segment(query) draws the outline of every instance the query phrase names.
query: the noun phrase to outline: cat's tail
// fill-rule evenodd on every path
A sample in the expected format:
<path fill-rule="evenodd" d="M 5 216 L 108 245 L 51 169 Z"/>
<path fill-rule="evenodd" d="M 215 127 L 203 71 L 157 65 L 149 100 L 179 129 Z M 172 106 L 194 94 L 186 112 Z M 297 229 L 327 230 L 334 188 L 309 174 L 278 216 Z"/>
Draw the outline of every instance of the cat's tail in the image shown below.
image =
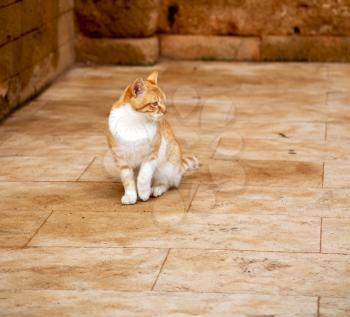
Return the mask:
<path fill-rule="evenodd" d="M 197 157 L 187 155 L 189 156 L 183 156 L 182 161 L 182 167 L 183 171 L 190 171 L 196 169 L 200 166 L 200 163 Z"/>

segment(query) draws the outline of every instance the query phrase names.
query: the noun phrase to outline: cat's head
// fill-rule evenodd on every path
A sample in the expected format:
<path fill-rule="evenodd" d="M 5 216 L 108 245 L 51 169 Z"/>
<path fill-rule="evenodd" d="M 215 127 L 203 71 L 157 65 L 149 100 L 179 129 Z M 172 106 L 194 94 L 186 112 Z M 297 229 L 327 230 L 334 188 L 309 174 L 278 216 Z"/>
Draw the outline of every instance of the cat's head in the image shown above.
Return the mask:
<path fill-rule="evenodd" d="M 163 91 L 157 86 L 157 82 L 158 72 L 154 71 L 144 80 L 141 78 L 136 79 L 128 88 L 128 102 L 133 108 L 136 112 L 141 113 L 153 120 L 157 120 L 163 116 L 166 112 L 166 108 L 165 103 L 166 97 Z"/>

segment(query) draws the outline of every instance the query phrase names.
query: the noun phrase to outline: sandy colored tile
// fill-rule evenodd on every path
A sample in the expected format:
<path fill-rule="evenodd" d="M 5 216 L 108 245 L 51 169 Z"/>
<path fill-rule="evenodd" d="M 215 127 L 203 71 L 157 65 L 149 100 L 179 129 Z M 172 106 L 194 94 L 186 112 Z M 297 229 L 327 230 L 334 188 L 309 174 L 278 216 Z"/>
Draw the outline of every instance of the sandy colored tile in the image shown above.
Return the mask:
<path fill-rule="evenodd" d="M 339 140 L 342 144 L 344 141 L 342 140 L 349 140 L 350 138 L 350 123 L 338 122 L 331 122 L 327 123 L 327 140 L 336 141 L 336 143 L 339 147 Z"/>
<path fill-rule="evenodd" d="M 322 184 L 323 167 L 321 163 L 302 162 L 294 161 L 287 161 L 239 160 L 206 160 L 201 163 L 203 164 L 198 170 L 192 171 L 184 176 L 184 182 L 214 184 L 231 183 L 243 187 L 247 185 L 260 185 L 271 186 L 294 187 L 300 186 L 305 187 L 311 186 L 319 188 Z"/>
<path fill-rule="evenodd" d="M 38 98 L 38 100 L 43 101 L 58 101 L 63 102 L 67 101 L 84 102 L 88 101 L 91 102 L 98 102 L 102 100 L 107 103 L 112 104 L 119 96 L 122 91 L 111 87 L 108 89 L 94 89 L 92 88 L 86 89 L 86 87 L 68 87 L 52 86 L 41 94 Z M 126 83 L 125 88 L 129 83 Z"/>
<path fill-rule="evenodd" d="M 194 142 L 199 142 L 202 135 L 214 137 L 237 138 L 271 139 L 302 140 L 316 140 L 320 142 L 324 140 L 325 136 L 325 123 L 305 122 L 285 122 L 281 123 L 277 122 L 261 122 L 243 121 L 238 118 L 228 124 L 203 122 L 199 125 L 186 125 L 170 116 L 169 115 L 169 120 L 175 132 L 176 136 L 191 138 L 195 138 Z"/>
<path fill-rule="evenodd" d="M 15 156 L 11 157 L 0 157 L 0 181 L 74 181 L 82 174 L 92 160 L 93 157 L 88 155 L 84 156 L 60 155 L 62 156 L 31 157 L 30 156 L 24 157 L 19 157 Z"/>
<path fill-rule="evenodd" d="M 104 182 L 121 182 L 120 176 L 120 172 L 112 156 L 112 153 L 108 150 L 106 150 L 103 156 L 97 156 L 94 161 L 84 173 L 79 180 L 83 181 Z"/>
<path fill-rule="evenodd" d="M 15 133 L 9 133 L 8 137 L 0 146 L 0 153 L 6 153 L 8 157 L 9 155 L 24 156 L 39 156 L 62 155 L 66 154 L 71 155 L 79 155 L 84 156 L 93 154 L 97 155 L 105 152 L 107 148 L 106 136 L 100 135 L 83 135 L 85 134 L 77 135 L 78 134 L 44 135 L 41 137 L 26 133 Z"/>
<path fill-rule="evenodd" d="M 349 83 L 350 85 L 350 81 L 348 78 L 345 82 L 343 78 L 342 80 L 339 80 L 341 86 L 342 85 L 347 86 L 346 92 L 342 92 L 332 91 L 328 93 L 327 102 L 328 121 L 332 121 L 349 122 L 350 120 L 349 108 L 350 100 L 350 95 L 348 91 Z"/>
<path fill-rule="evenodd" d="M 329 253 L 337 253 L 350 254 L 350 218 L 324 218 L 322 224 L 322 252 Z"/>
<path fill-rule="evenodd" d="M 214 248 L 244 250 L 302 251 L 311 252 L 318 252 L 320 240 L 320 219 L 316 217 L 294 217 L 259 215 L 240 215 L 201 213 L 186 213 L 182 211 L 165 212 L 161 210 L 150 213 L 123 213 L 121 220 L 119 213 L 113 213 L 61 212 L 55 212 L 45 224 L 31 242 L 31 246 L 123 246 L 169 248 Z"/>
<path fill-rule="evenodd" d="M 335 161 L 331 162 L 325 162 L 324 171 L 324 187 L 336 188 L 345 187 L 350 187 L 350 161 Z"/>
<path fill-rule="evenodd" d="M 38 139 L 45 136 L 51 137 L 64 135 L 68 134 L 72 136 L 76 135 L 89 134 L 95 136 L 105 136 L 107 117 L 112 104 L 111 102 L 106 102 L 102 100 L 78 102 L 70 100 L 64 101 L 36 101 L 36 103 L 43 105 L 30 115 L 13 115 L 3 122 L 1 129 L 6 128 L 9 132 L 32 136 Z M 31 112 L 28 109 L 27 113 Z"/>
<path fill-rule="evenodd" d="M 88 119 L 83 117 L 74 116 L 70 117 L 59 116 L 55 118 L 44 118 L 36 115 L 29 120 L 15 119 L 13 121 L 7 120 L 2 125 L 2 130 L 7 132 L 7 136 L 11 136 L 11 134 L 19 134 L 24 135 L 26 134 L 32 137 L 39 139 L 44 136 L 60 136 L 70 134 L 71 136 L 76 135 L 86 135 L 100 136 L 105 135 L 106 125 L 106 118 L 92 118 Z"/>
<path fill-rule="evenodd" d="M 244 138 L 271 138 L 282 139 L 286 138 L 290 140 L 294 139 L 301 140 L 324 140 L 325 130 L 325 124 L 320 122 L 252 122 L 240 120 L 242 118 L 238 118 L 236 122 L 232 126 L 222 133 L 222 137 L 231 137 L 232 133 L 236 133 Z"/>
<path fill-rule="evenodd" d="M 293 102 L 288 101 L 284 104 L 282 100 L 279 101 L 280 104 L 278 105 L 267 102 L 264 104 L 254 104 L 240 105 L 238 106 L 237 115 L 241 120 L 261 120 L 280 121 L 303 121 L 307 122 L 318 121 L 322 121 L 327 120 L 328 116 L 327 111 L 325 104 L 325 100 L 321 101 L 314 105 L 310 102 L 308 97 L 305 97 L 305 100 L 300 105 Z"/>
<path fill-rule="evenodd" d="M 349 297 L 343 298 L 335 298 L 321 297 L 320 301 L 319 316 L 322 317 L 342 317 L 349 316 L 350 314 L 350 299 Z"/>
<path fill-rule="evenodd" d="M 187 250 L 175 249 L 170 251 L 169 255 L 154 289 L 164 291 L 227 292 L 253 292 L 259 294 L 263 293 L 284 295 L 323 296 L 350 296 L 349 256 L 343 255 L 331 255 L 321 254 L 244 252 L 213 250 Z"/>
<path fill-rule="evenodd" d="M 96 101 L 90 101 L 78 102 L 73 100 L 63 101 L 54 101 L 46 102 L 46 106 L 39 109 L 35 114 L 38 117 L 49 119 L 53 119 L 62 117 L 63 118 L 69 119 L 73 118 L 77 120 L 90 120 L 90 123 L 94 119 L 104 119 L 106 120 L 109 113 L 112 106 L 112 103 L 105 102 L 103 99 Z M 106 124 L 107 122 L 103 122 Z"/>
<path fill-rule="evenodd" d="M 111 248 L 107 249 L 101 248 L 97 249 L 77 248 L 28 248 L 20 250 L 0 250 L 0 288 L 4 290 L 13 289 L 39 290 L 46 289 L 59 289 L 63 290 L 84 289 L 142 290 L 150 290 L 159 271 L 161 264 L 164 260 L 167 250 L 149 249 L 135 249 Z"/>
<path fill-rule="evenodd" d="M 242 186 L 231 183 L 216 185 L 200 185 L 192 202 L 190 212 L 207 212 L 210 210 L 216 213 L 245 214 L 268 214 L 298 216 L 303 216 L 350 217 L 350 189 L 340 189 L 302 188 L 297 187 L 293 188 L 286 188 L 259 186 Z"/>
<path fill-rule="evenodd" d="M 289 160 L 300 161 L 321 162 L 329 160 L 345 160 L 350 158 L 350 142 L 345 141 L 341 142 L 342 146 L 339 146 L 339 142 L 308 140 L 289 140 L 288 138 L 272 139 L 244 138 L 232 135 L 229 137 L 222 137 L 217 147 L 213 157 L 217 159 L 235 159 L 258 160 Z"/>
<path fill-rule="evenodd" d="M 219 316 L 226 317 L 257 316 L 292 317 L 297 316 L 314 317 L 317 309 L 317 299 L 312 297 L 275 296 L 243 294 L 217 294 L 211 293 L 207 294 L 189 293 L 135 292 L 124 292 L 100 290 L 74 291 L 59 291 L 48 290 L 44 291 L 1 291 L 0 309 L 6 317 L 32 317 L 41 315 L 50 316 L 84 316 L 97 317 L 102 316 L 145 317 L 167 317 L 190 316 L 195 314 L 205 317 L 215 317 Z M 46 303 L 44 307 L 38 303 Z"/>
<path fill-rule="evenodd" d="M 265 63 L 261 64 L 232 64 L 216 62 L 184 64 L 166 62 L 167 67 L 162 77 L 165 84 L 175 88 L 190 87 L 204 90 L 217 90 L 221 88 L 231 89 L 232 92 L 243 91 L 252 92 L 260 91 L 266 87 L 275 92 L 278 91 L 286 93 L 292 91 L 303 91 L 307 92 L 326 91 L 327 84 L 326 79 L 326 68 L 322 65 L 315 65 L 310 68 L 311 64 L 304 64 L 300 65 L 283 63 L 276 65 Z"/>
<path fill-rule="evenodd" d="M 146 202 L 139 202 L 134 205 L 122 205 L 120 201 L 123 193 L 122 185 L 117 183 L 94 183 L 72 182 L 0 182 L 0 187 L 1 199 L 0 210 L 41 210 L 50 211 L 55 210 L 78 211 L 111 211 L 122 212 L 126 211 L 147 212 L 166 210 L 170 212 L 174 210 L 182 211 L 187 210 L 197 187 L 190 184 L 183 184 L 176 190 L 172 190 L 157 198 L 152 198 Z"/>
<path fill-rule="evenodd" d="M 259 185 L 288 186 L 297 187 L 295 186 L 305 187 L 312 186 L 317 187 L 321 186 L 322 182 L 323 167 L 320 163 L 285 161 L 264 161 L 242 161 L 247 177 L 247 183 L 253 185 Z"/>
<path fill-rule="evenodd" d="M 82 315 L 169 316 L 189 315 L 218 316 L 317 316 L 317 297 L 321 297 L 319 311 L 320 316 L 347 316 L 350 285 L 349 255 L 349 242 L 350 196 L 348 163 L 350 150 L 349 133 L 349 66 L 342 64 L 271 63 L 181 62 L 165 61 L 151 67 L 123 67 L 119 66 L 75 67 L 63 75 L 40 96 L 0 124 L 0 283 L 0 310 L 10 316 Z M 111 106 L 126 86 L 140 76 L 145 77 L 155 68 L 160 72 L 159 81 L 167 96 L 168 118 L 186 153 L 198 155 L 204 165 L 198 170 L 186 175 L 180 189 L 168 192 L 164 196 L 131 206 L 121 206 L 120 200 L 123 190 L 118 178 L 118 172 L 110 159 L 104 139 L 107 117 Z M 53 210 L 51 216 L 32 241 L 33 246 L 22 250 L 3 249 L 22 247 Z M 156 286 L 159 291 L 149 292 L 159 272 L 168 248 L 172 248 Z M 318 252 L 320 247 L 320 217 L 323 217 L 322 251 L 336 254 L 307 253 Z M 88 165 L 95 158 L 93 163 L 77 182 L 73 182 Z M 235 292 L 231 296 L 221 292 Z"/>
<path fill-rule="evenodd" d="M 31 211 L 9 210 L 2 210 L 0 213 L 0 248 L 19 247 L 23 247 L 49 215 L 49 211 L 45 212 L 39 211 Z"/>

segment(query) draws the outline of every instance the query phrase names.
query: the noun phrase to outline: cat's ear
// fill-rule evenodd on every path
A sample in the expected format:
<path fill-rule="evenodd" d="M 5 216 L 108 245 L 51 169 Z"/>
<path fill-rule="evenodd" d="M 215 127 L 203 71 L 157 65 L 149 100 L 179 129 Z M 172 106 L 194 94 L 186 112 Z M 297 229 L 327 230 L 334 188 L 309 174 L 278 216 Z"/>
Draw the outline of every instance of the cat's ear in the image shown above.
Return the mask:
<path fill-rule="evenodd" d="M 156 71 L 153 72 L 148 76 L 147 81 L 151 82 L 151 83 L 156 85 L 157 83 L 158 76 L 158 72 Z"/>
<path fill-rule="evenodd" d="M 146 89 L 146 87 L 144 81 L 143 82 L 142 78 L 139 78 L 135 80 L 131 87 L 133 97 L 137 97 L 145 93 Z"/>

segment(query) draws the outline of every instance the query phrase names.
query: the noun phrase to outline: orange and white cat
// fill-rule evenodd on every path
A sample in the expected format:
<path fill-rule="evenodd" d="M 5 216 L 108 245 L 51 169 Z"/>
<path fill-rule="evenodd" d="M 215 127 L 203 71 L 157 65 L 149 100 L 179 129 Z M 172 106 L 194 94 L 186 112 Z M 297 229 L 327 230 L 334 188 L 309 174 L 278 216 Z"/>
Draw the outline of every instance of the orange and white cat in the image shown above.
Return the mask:
<path fill-rule="evenodd" d="M 195 156 L 183 156 L 181 149 L 168 122 L 164 118 L 166 111 L 165 102 L 166 98 L 164 93 L 157 85 L 158 72 L 154 72 L 145 80 L 139 78 L 126 88 L 119 99 L 114 104 L 111 110 L 108 121 L 109 130 L 108 135 L 108 144 L 120 171 L 120 176 L 125 192 L 121 199 L 122 204 L 135 204 L 138 196 L 143 201 L 148 200 L 151 195 L 155 197 L 160 196 L 172 187 L 178 187 L 184 172 L 199 167 L 199 162 Z"/>

